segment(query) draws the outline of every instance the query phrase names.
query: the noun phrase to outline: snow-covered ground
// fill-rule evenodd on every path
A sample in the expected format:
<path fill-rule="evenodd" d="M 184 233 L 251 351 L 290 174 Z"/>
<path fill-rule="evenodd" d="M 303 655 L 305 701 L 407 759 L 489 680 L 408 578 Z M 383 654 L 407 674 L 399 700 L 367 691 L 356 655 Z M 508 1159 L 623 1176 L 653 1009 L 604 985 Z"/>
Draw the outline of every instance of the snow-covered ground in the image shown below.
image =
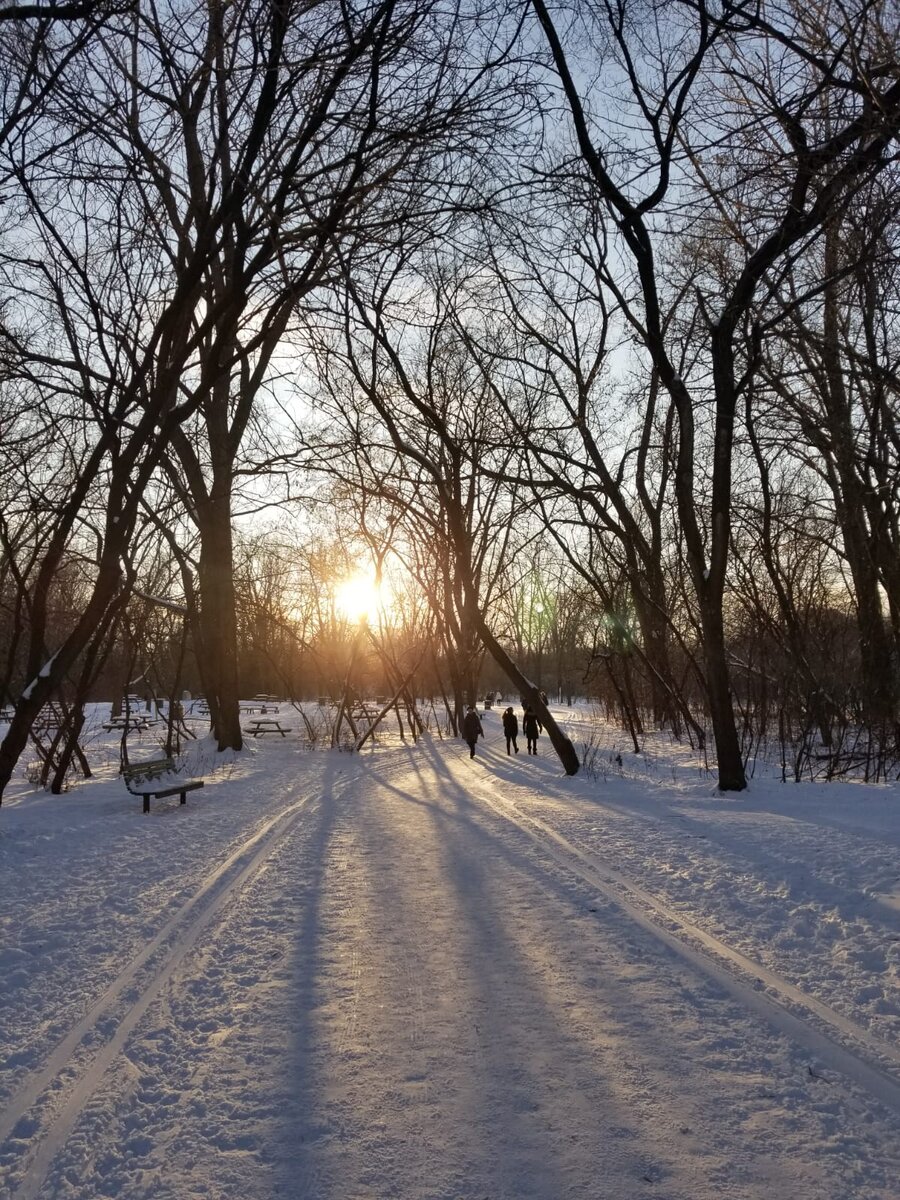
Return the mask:
<path fill-rule="evenodd" d="M 782 782 L 760 768 L 746 794 L 721 795 L 700 761 L 660 738 L 635 756 L 615 729 L 601 730 L 595 776 L 563 777 L 544 737 L 538 755 L 506 757 L 496 709 L 473 762 L 462 743 L 429 738 L 415 747 L 388 738 L 360 755 L 302 750 L 297 719 L 288 738 L 269 738 L 216 768 L 207 742 L 191 745 L 185 773 L 206 777 L 204 789 L 153 803 L 146 817 L 116 774 L 115 734 L 98 734 L 90 747 L 98 778 L 58 798 L 35 792 L 22 780 L 0 810 L 0 1196 L 11 1198 L 211 1198 L 354 1200 L 900 1200 L 900 787 Z M 576 742 L 593 737 L 589 713 L 558 710 Z M 134 755 L 156 753 L 150 731 Z"/>

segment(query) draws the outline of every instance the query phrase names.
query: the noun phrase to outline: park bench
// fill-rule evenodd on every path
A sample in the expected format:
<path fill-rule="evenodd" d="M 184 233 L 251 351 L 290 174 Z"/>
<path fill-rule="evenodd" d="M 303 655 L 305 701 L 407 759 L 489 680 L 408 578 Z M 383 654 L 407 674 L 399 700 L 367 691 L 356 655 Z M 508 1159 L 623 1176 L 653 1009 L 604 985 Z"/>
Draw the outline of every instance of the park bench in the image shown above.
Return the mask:
<path fill-rule="evenodd" d="M 204 780 L 196 780 L 172 778 L 176 771 L 176 765 L 172 758 L 167 757 L 159 759 L 147 760 L 123 767 L 122 772 L 128 791 L 132 794 L 143 798 L 143 812 L 148 814 L 150 797 L 160 798 L 180 794 L 180 805 L 186 804 L 186 791 L 198 789 L 204 786 Z"/>

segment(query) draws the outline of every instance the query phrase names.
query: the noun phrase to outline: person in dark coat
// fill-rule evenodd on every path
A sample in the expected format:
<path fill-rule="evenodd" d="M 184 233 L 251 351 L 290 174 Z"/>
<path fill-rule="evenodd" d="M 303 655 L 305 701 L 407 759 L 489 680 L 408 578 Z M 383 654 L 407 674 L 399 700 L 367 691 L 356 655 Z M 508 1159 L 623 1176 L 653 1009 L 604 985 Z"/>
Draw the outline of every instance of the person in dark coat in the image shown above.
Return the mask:
<path fill-rule="evenodd" d="M 519 752 L 517 737 L 519 730 L 518 718 L 516 716 L 511 706 L 504 711 L 502 719 L 504 733 L 506 741 L 506 752 L 510 756 L 512 746 L 517 754 Z"/>
<path fill-rule="evenodd" d="M 470 748 L 470 757 L 475 758 L 475 746 L 478 738 L 484 736 L 482 724 L 477 712 L 473 706 L 470 704 L 463 720 L 463 735 Z"/>
<path fill-rule="evenodd" d="M 537 716 L 534 712 L 531 707 L 526 707 L 523 719 L 523 731 L 527 740 L 527 753 L 537 755 L 537 738 L 542 728 Z"/>

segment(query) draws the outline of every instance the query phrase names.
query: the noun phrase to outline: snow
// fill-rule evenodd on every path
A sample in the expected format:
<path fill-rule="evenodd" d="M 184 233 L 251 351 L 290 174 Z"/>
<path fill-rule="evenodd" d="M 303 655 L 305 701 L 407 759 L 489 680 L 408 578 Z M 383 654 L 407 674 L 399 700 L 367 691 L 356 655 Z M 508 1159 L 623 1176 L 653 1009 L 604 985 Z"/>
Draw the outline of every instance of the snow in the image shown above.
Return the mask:
<path fill-rule="evenodd" d="M 170 599 L 166 597 L 156 596 L 136 588 L 134 588 L 132 593 L 156 606 L 161 607 L 181 615 L 187 615 L 189 610 L 185 604 Z"/>
<path fill-rule="evenodd" d="M 554 709 L 577 746 L 592 746 L 593 772 L 565 778 L 543 736 L 538 757 L 505 755 L 499 709 L 482 715 L 486 736 L 472 762 L 463 743 L 428 737 L 415 747 L 389 735 L 359 755 L 304 749 L 296 720 L 290 738 L 264 740 L 224 762 L 206 740 L 190 744 L 184 770 L 207 781 L 181 808 L 176 797 L 154 801 L 146 817 L 116 774 L 117 736 L 96 733 L 88 750 L 98 776 L 58 798 L 32 790 L 22 778 L 0 814 L 0 1195 L 10 1199 L 294 1197 L 318 1200 L 795 1200 L 898 1200 L 900 1191 L 900 788 L 836 783 L 785 783 L 761 762 L 747 793 L 723 795 L 690 749 L 652 738 L 636 756 L 613 728 L 595 726 L 585 710 Z M 157 755 L 152 733 L 142 733 L 133 757 Z"/>
<path fill-rule="evenodd" d="M 57 650 L 50 658 L 40 669 L 37 676 L 26 686 L 22 693 L 22 697 L 26 700 L 30 699 L 32 694 L 40 679 L 49 677 L 54 662 L 59 652 Z"/>

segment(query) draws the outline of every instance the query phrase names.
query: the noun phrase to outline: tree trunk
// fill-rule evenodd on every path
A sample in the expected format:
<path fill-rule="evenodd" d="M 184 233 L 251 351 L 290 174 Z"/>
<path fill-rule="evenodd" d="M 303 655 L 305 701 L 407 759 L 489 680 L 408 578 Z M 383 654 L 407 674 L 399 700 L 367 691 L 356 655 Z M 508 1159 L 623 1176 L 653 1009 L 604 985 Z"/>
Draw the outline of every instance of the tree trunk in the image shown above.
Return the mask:
<path fill-rule="evenodd" d="M 14 715 L 5 736 L 0 744 L 0 802 L 18 761 L 27 744 L 30 731 L 40 710 L 55 692 L 70 668 L 96 631 L 111 605 L 124 600 L 124 596 L 116 596 L 122 582 L 116 555 L 108 554 L 101 566 L 92 595 L 76 626 L 55 653 L 37 668 L 33 665 L 38 659 L 36 647 L 38 636 L 37 631 L 32 631 L 32 651 L 30 655 L 29 682 L 16 704 Z"/>
<path fill-rule="evenodd" d="M 540 691 L 521 671 L 494 636 L 480 613 L 477 620 L 479 635 L 491 655 L 517 689 L 525 702 L 532 707 L 546 731 L 567 775 L 573 776 L 578 773 L 580 765 L 577 753 L 572 743 L 560 729 L 542 699 Z"/>
<path fill-rule="evenodd" d="M 716 393 L 716 420 L 708 567 L 694 494 L 694 429 L 692 400 L 681 380 L 673 377 L 669 385 L 679 416 L 678 466 L 676 472 L 676 498 L 683 527 L 689 567 L 699 610 L 705 666 L 705 680 L 715 741 L 719 788 L 724 791 L 743 791 L 747 784 L 734 714 L 724 634 L 724 590 L 731 523 L 731 460 L 735 403 L 733 352 L 729 333 L 723 333 L 721 324 L 713 335 L 714 378 Z"/>
<path fill-rule="evenodd" d="M 724 791 L 741 791 L 747 787 L 745 770 L 735 721 L 720 604 L 710 604 L 701 599 L 701 615 L 705 661 L 705 671 L 711 719 L 715 741 L 719 788 Z"/>
<path fill-rule="evenodd" d="M 233 572 L 233 543 L 229 492 L 224 490 L 218 495 L 213 495 L 198 514 L 201 548 L 198 573 L 200 598 L 199 622 L 203 659 L 201 670 L 206 687 L 213 732 L 219 752 L 226 749 L 241 750 L 243 746 L 240 718 L 237 655 L 237 634 L 236 601 Z"/>
<path fill-rule="evenodd" d="M 678 709 L 672 698 L 675 687 L 670 660 L 668 605 L 664 575 L 659 561 L 648 554 L 647 550 L 657 553 L 651 545 L 639 554 L 637 543 L 633 541 L 626 548 L 629 583 L 641 637 L 643 657 L 648 669 L 653 719 L 658 729 L 668 724 L 677 735 L 679 724 Z"/>
<path fill-rule="evenodd" d="M 68 725 L 62 752 L 56 765 L 56 769 L 51 784 L 51 792 L 56 795 L 61 794 L 64 788 L 66 776 L 73 757 L 77 757 L 85 778 L 91 778 L 91 773 L 83 754 L 80 750 L 79 739 L 85 720 L 84 707 L 82 703 L 72 707 L 69 714 Z"/>
<path fill-rule="evenodd" d="M 897 693 L 894 681 L 893 641 L 889 633 L 882 605 L 874 532 L 870 530 L 866 519 L 865 496 L 866 486 L 857 469 L 854 424 L 840 351 L 840 312 L 837 285 L 833 280 L 825 287 L 822 352 L 826 378 L 822 397 L 828 420 L 839 487 L 835 492 L 835 506 L 841 526 L 845 554 L 851 573 L 855 592 L 862 678 L 863 710 L 866 721 L 873 728 L 893 728 L 897 708 Z M 839 245 L 840 231 L 837 222 L 831 222 L 825 229 L 825 267 L 828 275 L 837 278 L 842 264 Z"/>

